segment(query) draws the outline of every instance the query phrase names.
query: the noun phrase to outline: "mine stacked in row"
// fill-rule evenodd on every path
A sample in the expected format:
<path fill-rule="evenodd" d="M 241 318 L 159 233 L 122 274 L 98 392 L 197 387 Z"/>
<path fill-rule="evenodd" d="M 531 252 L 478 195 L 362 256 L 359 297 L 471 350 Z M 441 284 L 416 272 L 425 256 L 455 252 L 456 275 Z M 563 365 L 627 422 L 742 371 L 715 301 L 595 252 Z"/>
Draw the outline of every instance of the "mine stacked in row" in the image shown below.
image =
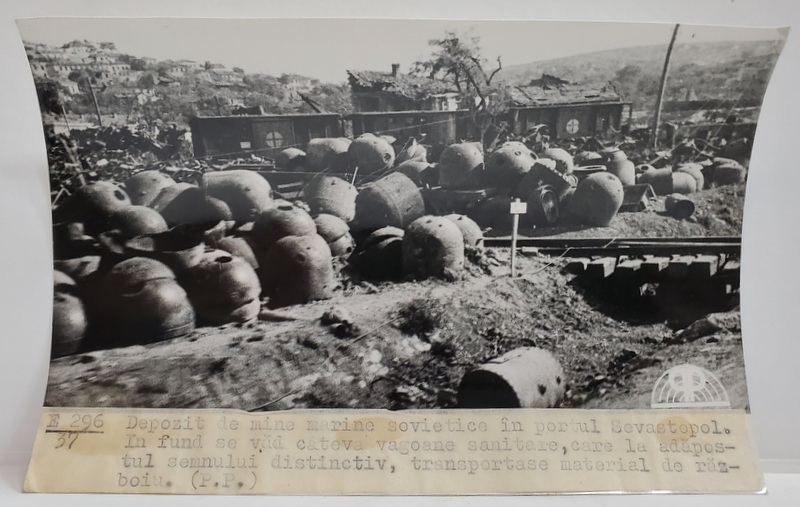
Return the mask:
<path fill-rule="evenodd" d="M 634 166 L 620 150 L 612 149 L 584 160 L 595 162 L 599 160 L 606 165 L 593 166 L 587 171 L 573 171 L 575 164 L 570 153 L 560 148 L 550 148 L 538 155 L 521 142 L 510 141 L 485 155 L 480 143 L 464 142 L 445 147 L 437 161 L 430 161 L 427 149 L 412 139 L 395 152 L 390 139 L 366 133 L 352 141 L 342 138 L 311 140 L 305 152 L 290 147 L 277 157 L 276 163 L 280 170 L 322 172 L 328 174 L 357 174 L 359 180 L 371 182 L 361 190 L 374 197 L 371 204 L 391 206 L 385 210 L 365 205 L 371 211 L 355 218 L 361 229 L 382 225 L 405 226 L 398 218 L 398 214 L 415 215 L 415 207 L 430 213 L 442 211 L 430 193 L 422 193 L 423 199 L 410 186 L 425 190 L 436 189 L 453 194 L 482 194 L 465 206 L 455 206 L 446 210 L 469 215 L 481 228 L 510 229 L 509 204 L 516 199 L 527 201 L 529 210 L 522 220 L 523 227 L 552 225 L 567 216 L 582 223 L 597 226 L 607 225 L 621 206 L 624 186 L 636 184 Z M 398 195 L 394 203 L 388 194 Z M 599 168 L 603 174 L 593 174 Z"/>
<path fill-rule="evenodd" d="M 343 268 L 361 278 L 384 280 L 431 276 L 453 279 L 464 269 L 465 249 L 481 247 L 483 228 L 510 229 L 509 204 L 516 198 L 529 203 L 523 226 L 549 226 L 565 218 L 594 226 L 607 226 L 621 206 L 625 186 L 648 182 L 658 194 L 689 193 L 712 184 L 736 183 L 744 178 L 744 169 L 734 161 L 725 159 L 666 167 L 634 166 L 618 148 L 572 154 L 560 148 L 549 148 L 538 155 L 520 142 L 507 142 L 486 156 L 478 143 L 460 143 L 446 147 L 433 164 L 425 147 L 412 140 L 395 150 L 389 138 L 366 133 L 355 139 L 313 139 L 304 151 L 289 147 L 275 160 L 282 169 L 315 173 L 294 202 L 276 198 L 269 182 L 258 172 L 240 169 L 205 172 L 196 183 L 178 182 L 162 171 L 142 170 L 120 184 L 101 181 L 80 187 L 53 209 L 56 282 L 55 354 L 67 354 L 80 349 L 113 347 L 160 340 L 189 333 L 196 324 L 209 325 L 250 321 L 258 315 L 264 297 L 271 308 L 330 298 Z M 430 191 L 438 189 L 453 195 L 483 195 L 471 205 L 441 213 L 432 204 Z M 349 181 L 358 174 L 359 189 Z"/>
<path fill-rule="evenodd" d="M 102 181 L 81 187 L 53 211 L 56 279 L 56 299 L 65 298 L 71 302 L 69 325 L 57 324 L 59 309 L 54 320 L 54 344 L 69 343 L 64 348 L 54 347 L 54 355 L 63 355 L 80 350 L 140 344 L 185 335 L 193 330 L 197 322 L 214 325 L 252 320 L 260 310 L 261 285 L 253 264 L 255 256 L 250 249 L 226 237 L 238 220 L 246 220 L 270 208 L 272 199 L 270 185 L 256 173 L 242 172 L 237 183 L 210 172 L 199 185 L 175 182 L 168 176 L 158 171 L 142 171 L 120 186 Z"/>
<path fill-rule="evenodd" d="M 198 325 L 219 325 L 256 319 L 264 297 L 271 308 L 329 298 L 338 283 L 338 272 L 348 265 L 355 275 L 373 279 L 434 276 L 453 278 L 463 269 L 465 244 L 463 230 L 468 231 L 469 244 L 476 246 L 482 241 L 481 230 L 466 217 L 427 217 L 419 188 L 405 174 L 392 173 L 358 190 L 345 179 L 324 173 L 309 181 L 297 202 L 275 199 L 269 182 L 256 172 L 245 170 L 206 172 L 197 184 L 178 183 L 159 171 L 141 171 L 122 184 L 101 181 L 81 187 L 54 210 L 55 282 L 54 356 L 67 355 L 78 351 L 149 343 L 188 334 Z M 353 155 L 379 164 L 368 149 Z"/>
<path fill-rule="evenodd" d="M 528 214 L 523 217 L 522 225 L 541 227 L 563 222 L 606 227 L 621 208 L 627 189 L 639 185 L 651 185 L 654 194 L 670 196 L 667 200 L 667 208 L 674 202 L 686 203 L 688 195 L 707 188 L 744 182 L 747 170 L 735 160 L 720 158 L 704 158 L 694 162 L 677 162 L 673 165 L 668 165 L 668 159 L 660 159 L 655 165 L 643 164 L 636 166 L 620 148 L 608 147 L 596 152 L 579 150 L 573 155 L 561 148 L 548 148 L 538 155 L 519 142 L 508 142 L 487 155 L 482 186 L 478 182 L 481 169 L 475 159 L 460 167 L 461 178 L 440 178 L 441 187 L 453 190 L 477 190 L 481 188 L 493 189 L 499 192 L 478 204 L 474 209 L 474 217 L 481 226 L 506 230 L 510 229 L 509 205 L 512 200 L 519 199 L 528 203 Z M 458 150 L 457 144 L 447 150 Z"/>
<path fill-rule="evenodd" d="M 491 190 L 491 195 L 473 204 L 466 212 L 483 228 L 509 230 L 511 219 L 509 212 L 511 201 L 518 200 L 526 202 L 528 212 L 522 217 L 521 226 L 526 227 L 552 226 L 566 217 L 588 225 L 603 226 L 608 224 L 622 204 L 624 171 L 619 171 L 610 156 L 607 171 L 604 166 L 601 174 L 574 173 L 574 161 L 571 154 L 560 148 L 549 148 L 538 155 L 520 141 L 509 141 L 485 156 L 478 143 L 464 143 L 452 145 L 445 149 L 437 165 L 439 186 L 446 191 L 467 193 Z M 633 183 L 632 165 L 630 179 Z"/>

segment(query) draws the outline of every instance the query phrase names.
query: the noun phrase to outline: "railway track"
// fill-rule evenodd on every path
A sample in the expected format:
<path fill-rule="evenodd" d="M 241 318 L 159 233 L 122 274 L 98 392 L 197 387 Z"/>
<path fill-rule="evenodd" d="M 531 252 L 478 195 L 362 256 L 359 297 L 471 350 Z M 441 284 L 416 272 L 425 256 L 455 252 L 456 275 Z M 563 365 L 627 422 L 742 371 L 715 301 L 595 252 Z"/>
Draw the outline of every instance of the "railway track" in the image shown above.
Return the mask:
<path fill-rule="evenodd" d="M 647 238 L 517 238 L 517 248 L 537 248 L 540 254 L 575 257 L 608 255 L 612 256 L 629 255 L 690 255 L 713 254 L 741 255 L 741 236 L 710 236 L 708 237 L 669 237 Z M 511 248 L 511 237 L 493 237 L 484 239 L 485 247 Z"/>
<path fill-rule="evenodd" d="M 565 267 L 567 271 L 587 279 L 642 283 L 673 281 L 717 281 L 731 285 L 731 289 L 738 288 L 740 270 L 741 236 L 718 236 L 713 237 L 627 238 L 517 238 L 517 248 L 527 249 L 534 248 L 539 255 L 570 258 Z M 512 239 L 505 237 L 485 238 L 486 247 L 510 248 Z"/>

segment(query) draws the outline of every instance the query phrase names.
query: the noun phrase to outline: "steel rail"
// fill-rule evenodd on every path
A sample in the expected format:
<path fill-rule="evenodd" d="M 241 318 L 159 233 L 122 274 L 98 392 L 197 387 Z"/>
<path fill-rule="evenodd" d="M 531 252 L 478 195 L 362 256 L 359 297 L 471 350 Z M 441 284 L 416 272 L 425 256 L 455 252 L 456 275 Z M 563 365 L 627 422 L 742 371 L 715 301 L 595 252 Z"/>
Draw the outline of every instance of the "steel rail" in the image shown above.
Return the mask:
<path fill-rule="evenodd" d="M 741 255 L 741 237 L 736 236 L 726 237 L 673 237 L 651 238 L 517 238 L 517 248 L 537 248 L 539 253 L 547 255 L 557 255 L 573 257 L 609 256 L 631 256 L 654 255 L 667 256 L 678 255 L 718 254 Z M 486 247 L 499 248 L 511 248 L 511 238 L 485 238 L 484 243 Z"/>

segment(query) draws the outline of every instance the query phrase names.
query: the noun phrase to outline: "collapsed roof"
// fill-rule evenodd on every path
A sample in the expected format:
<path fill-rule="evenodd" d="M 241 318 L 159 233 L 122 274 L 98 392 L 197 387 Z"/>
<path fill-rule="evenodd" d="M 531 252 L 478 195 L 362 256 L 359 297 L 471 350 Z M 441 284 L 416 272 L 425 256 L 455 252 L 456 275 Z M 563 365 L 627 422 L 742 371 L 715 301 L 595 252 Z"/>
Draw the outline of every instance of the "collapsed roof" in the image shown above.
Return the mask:
<path fill-rule="evenodd" d="M 512 86 L 510 90 L 511 100 L 515 107 L 527 107 L 605 102 L 622 102 L 621 96 L 610 83 L 596 87 L 589 87 L 568 81 L 544 73 L 541 78 L 532 80 L 526 85 Z"/>
<path fill-rule="evenodd" d="M 357 92 L 385 92 L 394 94 L 414 101 L 423 100 L 431 96 L 457 92 L 446 83 L 425 77 L 389 72 L 347 70 L 348 78 L 352 91 Z"/>

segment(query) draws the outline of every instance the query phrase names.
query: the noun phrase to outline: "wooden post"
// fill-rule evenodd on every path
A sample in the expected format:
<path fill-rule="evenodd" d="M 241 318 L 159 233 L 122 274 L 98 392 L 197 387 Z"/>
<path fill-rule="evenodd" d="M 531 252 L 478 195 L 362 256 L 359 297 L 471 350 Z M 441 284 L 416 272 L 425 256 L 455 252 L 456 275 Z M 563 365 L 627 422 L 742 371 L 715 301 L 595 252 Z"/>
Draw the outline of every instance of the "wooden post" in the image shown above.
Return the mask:
<path fill-rule="evenodd" d="M 101 114 L 95 93 L 94 88 L 91 83 L 91 82 L 88 78 L 84 78 L 93 103 L 94 108 L 97 118 L 98 126 L 102 127 L 103 125 Z"/>
<path fill-rule="evenodd" d="M 514 202 L 511 203 L 510 208 L 510 212 L 513 216 L 511 254 L 511 276 L 512 278 L 516 277 L 516 258 L 517 242 L 519 219 L 519 215 L 527 213 L 527 203 L 521 202 L 519 198 L 516 198 Z"/>
<path fill-rule="evenodd" d="M 668 47 L 663 68 L 656 105 L 653 135 L 653 148 L 657 149 L 659 129 L 661 118 L 661 113 L 663 98 L 665 90 L 667 77 L 669 69 L 671 54 L 676 39 L 680 24 L 676 24 Z"/>
<path fill-rule="evenodd" d="M 68 132 L 71 132 L 71 126 L 65 110 L 63 102 L 59 99 L 59 105 L 61 110 L 62 116 L 64 119 L 66 126 Z"/>

